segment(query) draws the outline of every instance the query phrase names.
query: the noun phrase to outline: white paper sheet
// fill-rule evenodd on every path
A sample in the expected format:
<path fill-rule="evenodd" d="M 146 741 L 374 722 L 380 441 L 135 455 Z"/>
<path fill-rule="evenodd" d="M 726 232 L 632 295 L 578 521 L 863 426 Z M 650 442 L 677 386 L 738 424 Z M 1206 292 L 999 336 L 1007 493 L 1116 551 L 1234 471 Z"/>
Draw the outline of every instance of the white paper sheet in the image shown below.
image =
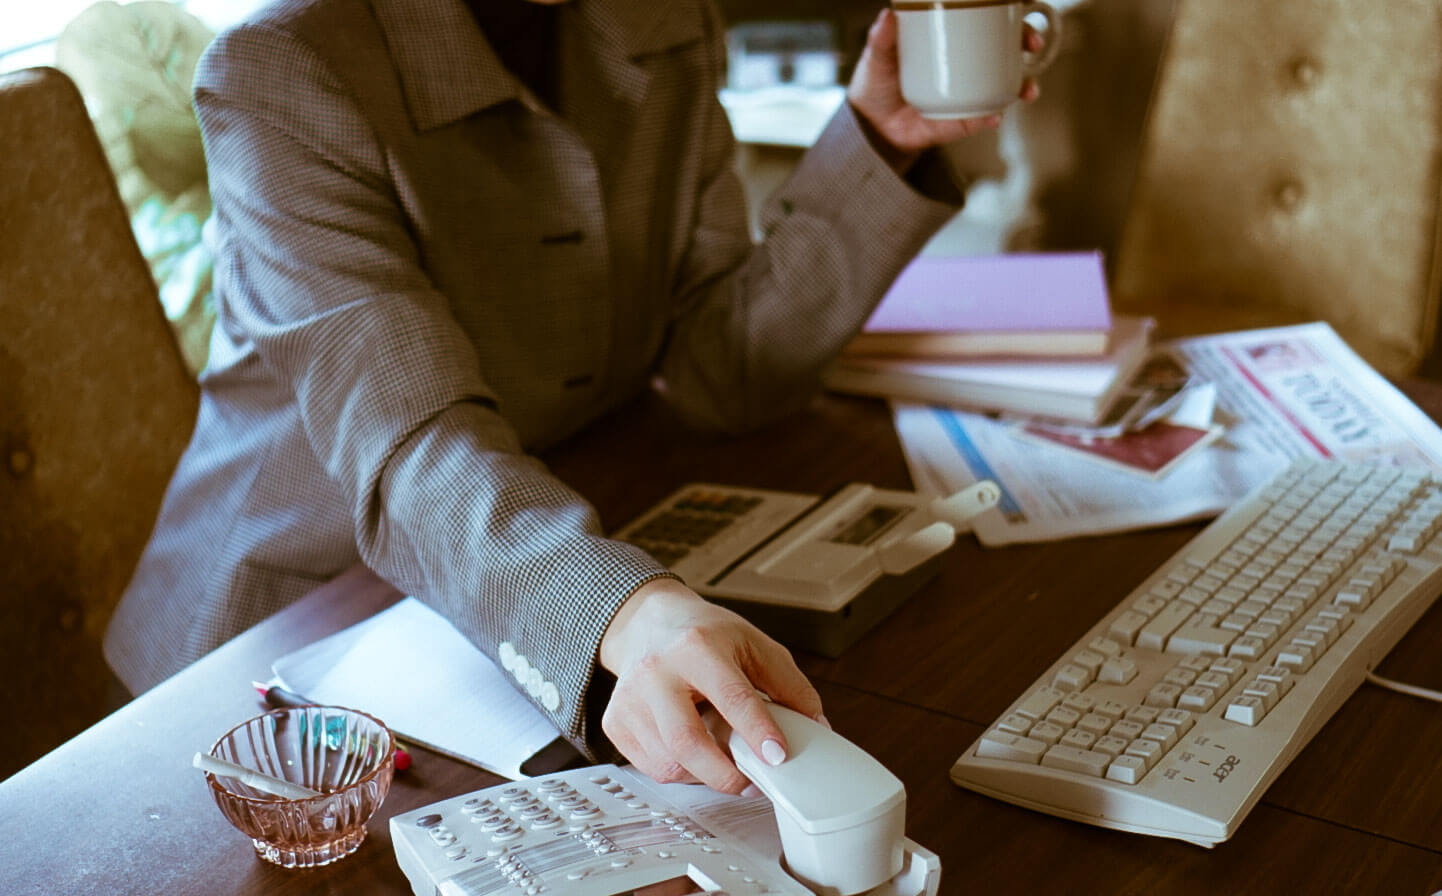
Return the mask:
<path fill-rule="evenodd" d="M 902 447 L 918 489 L 946 494 L 985 477 L 995 480 L 1004 491 L 999 505 L 973 522 L 979 541 L 990 546 L 1123 531 L 1214 516 L 1297 457 L 1320 457 L 1442 469 L 1442 430 L 1395 388 L 1357 356 L 1325 322 L 1176 340 L 1158 348 L 1172 353 L 1191 374 L 1216 389 L 1215 422 L 1225 427 L 1225 434 L 1211 446 L 1183 460 L 1166 476 L 1153 482 L 1104 467 L 1063 449 L 1017 436 L 1015 424 L 948 409 L 898 403 L 892 407 Z"/>
<path fill-rule="evenodd" d="M 439 614 L 411 596 L 379 614 L 277 660 L 272 667 L 281 684 L 312 701 L 360 709 L 381 719 L 403 740 L 422 745 L 513 779 L 523 777 L 519 766 L 558 735 L 556 727 L 508 681 L 504 671 Z"/>

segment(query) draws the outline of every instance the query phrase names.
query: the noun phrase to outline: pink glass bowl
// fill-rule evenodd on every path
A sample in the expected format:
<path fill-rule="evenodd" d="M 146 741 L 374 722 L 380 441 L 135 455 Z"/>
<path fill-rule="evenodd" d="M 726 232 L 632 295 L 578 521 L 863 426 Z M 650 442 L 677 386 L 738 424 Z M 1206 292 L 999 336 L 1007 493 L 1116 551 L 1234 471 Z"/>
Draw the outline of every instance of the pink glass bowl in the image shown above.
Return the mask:
<path fill-rule="evenodd" d="M 366 836 L 365 825 L 387 795 L 393 777 L 395 740 L 387 727 L 372 716 L 355 710 L 330 706 L 302 706 L 271 711 L 242 723 L 223 735 L 211 748 L 209 754 L 320 792 L 316 798 L 288 799 L 264 793 L 230 777 L 205 773 L 212 795 L 220 810 L 236 828 L 251 837 L 259 857 L 286 868 L 314 867 L 331 863 L 355 851 Z"/>

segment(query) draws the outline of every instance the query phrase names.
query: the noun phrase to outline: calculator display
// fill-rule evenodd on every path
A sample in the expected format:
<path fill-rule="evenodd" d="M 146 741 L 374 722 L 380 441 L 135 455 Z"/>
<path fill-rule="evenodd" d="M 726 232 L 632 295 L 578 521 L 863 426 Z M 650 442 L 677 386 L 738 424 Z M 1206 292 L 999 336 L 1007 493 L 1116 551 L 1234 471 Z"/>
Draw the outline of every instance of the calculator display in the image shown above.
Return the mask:
<path fill-rule="evenodd" d="M 827 540 L 836 543 L 852 545 L 864 545 L 869 543 L 886 530 L 906 513 L 909 508 L 896 506 L 873 505 L 857 518 L 844 525 L 842 529 Z"/>

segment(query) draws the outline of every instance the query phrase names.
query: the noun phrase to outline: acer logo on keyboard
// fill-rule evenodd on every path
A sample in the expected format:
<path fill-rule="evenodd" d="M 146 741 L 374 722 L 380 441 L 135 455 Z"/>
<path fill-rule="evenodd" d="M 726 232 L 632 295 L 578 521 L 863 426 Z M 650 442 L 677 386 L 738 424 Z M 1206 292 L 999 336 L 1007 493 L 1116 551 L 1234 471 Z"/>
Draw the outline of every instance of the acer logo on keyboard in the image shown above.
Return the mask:
<path fill-rule="evenodd" d="M 1229 755 L 1222 762 L 1217 769 L 1212 772 L 1213 777 L 1220 783 L 1224 781 L 1228 776 L 1241 762 L 1240 758 L 1234 755 Z"/>

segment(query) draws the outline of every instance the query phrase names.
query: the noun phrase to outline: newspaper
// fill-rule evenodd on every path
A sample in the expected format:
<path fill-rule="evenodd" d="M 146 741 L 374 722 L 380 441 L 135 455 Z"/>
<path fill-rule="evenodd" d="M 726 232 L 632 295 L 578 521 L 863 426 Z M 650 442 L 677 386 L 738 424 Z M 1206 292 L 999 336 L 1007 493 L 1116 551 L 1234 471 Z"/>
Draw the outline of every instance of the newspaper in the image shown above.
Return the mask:
<path fill-rule="evenodd" d="M 996 481 L 1004 493 L 997 507 L 973 521 L 978 538 L 985 545 L 1044 541 L 1170 524 L 1214 516 L 1298 457 L 1320 457 L 1442 469 L 1442 429 L 1351 350 L 1326 323 L 1309 324 L 1182 339 L 1159 345 L 1156 350 L 1182 366 L 1196 384 L 1168 419 L 1182 425 L 1223 429 L 1204 449 L 1190 453 L 1159 478 L 1143 478 L 1070 449 L 1023 435 L 1017 423 L 946 408 L 894 403 L 894 419 L 917 489 L 945 495 L 983 478 Z"/>

